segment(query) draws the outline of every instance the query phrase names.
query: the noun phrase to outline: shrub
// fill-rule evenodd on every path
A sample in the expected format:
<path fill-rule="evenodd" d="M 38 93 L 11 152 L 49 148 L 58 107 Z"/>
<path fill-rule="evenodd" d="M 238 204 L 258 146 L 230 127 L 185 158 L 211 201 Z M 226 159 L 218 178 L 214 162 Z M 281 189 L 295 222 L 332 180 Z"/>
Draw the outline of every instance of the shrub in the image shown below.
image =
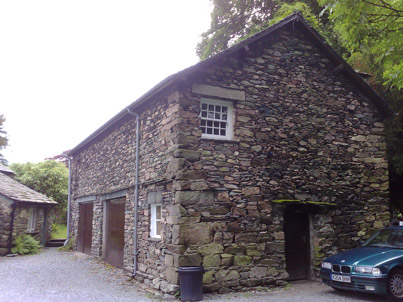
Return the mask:
<path fill-rule="evenodd" d="M 30 235 L 22 234 L 23 235 L 19 235 L 14 239 L 13 244 L 12 253 L 16 253 L 20 255 L 30 254 L 34 254 L 37 253 L 40 248 L 40 243 L 31 236 Z"/>

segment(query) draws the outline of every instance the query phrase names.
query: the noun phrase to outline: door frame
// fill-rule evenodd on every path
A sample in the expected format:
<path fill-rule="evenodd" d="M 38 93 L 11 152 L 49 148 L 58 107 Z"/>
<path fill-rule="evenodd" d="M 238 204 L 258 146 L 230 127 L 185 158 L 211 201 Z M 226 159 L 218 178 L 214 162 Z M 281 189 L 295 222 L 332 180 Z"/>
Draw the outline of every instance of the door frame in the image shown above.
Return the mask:
<path fill-rule="evenodd" d="M 79 204 L 78 202 L 79 210 L 78 228 L 77 241 L 77 251 L 90 255 L 91 255 L 92 249 L 92 244 L 93 226 L 93 222 L 94 214 L 93 216 L 94 203 L 92 202 L 80 202 Z M 86 233 L 86 229 L 82 230 L 80 230 L 82 226 L 86 226 L 87 211 L 90 209 L 91 216 L 91 220 L 90 225 L 91 236 L 86 236 L 87 232 Z M 89 253 L 86 253 L 86 247 L 89 247 L 86 244 L 87 241 L 86 238 L 90 238 L 89 251 Z"/>
<path fill-rule="evenodd" d="M 109 223 L 108 218 L 108 206 L 111 202 L 118 201 L 123 203 L 125 208 L 127 201 L 126 196 L 120 196 L 122 197 L 103 199 L 103 216 L 102 237 L 102 258 L 105 262 L 106 256 L 106 250 L 108 241 L 107 238 L 107 233 L 108 229 L 107 228 Z M 125 252 L 124 248 L 126 244 L 124 234 L 125 236 L 125 231 L 124 226 L 126 222 L 125 219 L 125 215 L 123 215 L 123 248 L 122 253 L 123 263 L 121 269 L 124 269 L 124 260 Z"/>
<path fill-rule="evenodd" d="M 312 212 L 307 206 L 299 204 L 295 204 L 293 205 L 289 205 L 284 208 L 283 213 L 283 219 L 284 241 L 284 254 L 286 259 L 285 261 L 287 264 L 286 251 L 287 245 L 286 238 L 287 238 L 285 226 L 286 220 L 285 215 L 286 217 L 286 212 L 291 211 L 298 211 L 303 212 L 306 216 L 307 222 L 306 231 L 306 237 L 308 241 L 306 248 L 307 257 L 306 274 L 307 278 L 304 280 L 312 280 L 315 279 L 313 268 L 313 253 L 314 249 L 313 246 L 314 236 L 314 232 L 312 222 Z M 305 279 L 301 279 L 299 280 L 303 280 Z"/>

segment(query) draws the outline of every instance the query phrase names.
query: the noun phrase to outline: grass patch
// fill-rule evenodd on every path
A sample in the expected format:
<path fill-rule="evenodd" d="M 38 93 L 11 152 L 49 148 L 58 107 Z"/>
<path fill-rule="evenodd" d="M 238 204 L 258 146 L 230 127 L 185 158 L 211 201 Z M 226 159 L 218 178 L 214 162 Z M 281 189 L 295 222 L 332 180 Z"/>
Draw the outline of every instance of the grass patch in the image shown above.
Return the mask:
<path fill-rule="evenodd" d="M 67 225 L 59 224 L 53 224 L 52 226 L 51 239 L 66 239 L 67 233 Z"/>

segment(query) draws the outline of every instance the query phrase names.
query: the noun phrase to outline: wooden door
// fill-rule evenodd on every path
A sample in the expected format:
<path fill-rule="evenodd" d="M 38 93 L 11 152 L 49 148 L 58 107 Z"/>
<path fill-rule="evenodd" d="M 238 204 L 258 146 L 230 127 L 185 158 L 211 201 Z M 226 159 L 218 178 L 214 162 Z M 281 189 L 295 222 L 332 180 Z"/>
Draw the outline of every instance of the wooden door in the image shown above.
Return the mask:
<path fill-rule="evenodd" d="M 286 266 L 289 276 L 288 280 L 294 280 L 309 279 L 310 275 L 310 243 L 309 220 L 309 213 L 300 208 L 296 207 L 289 207 L 285 210 L 284 217 L 285 247 Z"/>
<path fill-rule="evenodd" d="M 77 248 L 78 251 L 88 254 L 91 254 L 92 236 L 92 231 L 93 209 L 93 203 L 80 203 L 79 206 L 79 225 L 78 229 Z"/>
<path fill-rule="evenodd" d="M 124 239 L 125 199 L 116 199 L 105 202 L 105 233 L 104 260 L 108 263 L 119 268 L 123 268 L 124 243 Z"/>

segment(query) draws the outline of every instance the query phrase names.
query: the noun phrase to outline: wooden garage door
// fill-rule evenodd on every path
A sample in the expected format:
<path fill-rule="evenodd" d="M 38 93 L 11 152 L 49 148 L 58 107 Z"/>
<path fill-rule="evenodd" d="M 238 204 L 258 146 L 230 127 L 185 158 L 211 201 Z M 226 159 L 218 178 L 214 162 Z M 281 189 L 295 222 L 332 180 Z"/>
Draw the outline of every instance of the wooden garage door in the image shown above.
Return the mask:
<path fill-rule="evenodd" d="M 124 239 L 124 225 L 125 199 L 115 199 L 106 201 L 105 206 L 105 233 L 104 260 L 108 263 L 119 268 L 123 268 Z"/>
<path fill-rule="evenodd" d="M 87 254 L 91 254 L 92 236 L 92 231 L 93 209 L 93 203 L 80 203 L 79 206 L 79 222 L 77 244 L 77 248 L 79 252 L 82 252 Z"/>

